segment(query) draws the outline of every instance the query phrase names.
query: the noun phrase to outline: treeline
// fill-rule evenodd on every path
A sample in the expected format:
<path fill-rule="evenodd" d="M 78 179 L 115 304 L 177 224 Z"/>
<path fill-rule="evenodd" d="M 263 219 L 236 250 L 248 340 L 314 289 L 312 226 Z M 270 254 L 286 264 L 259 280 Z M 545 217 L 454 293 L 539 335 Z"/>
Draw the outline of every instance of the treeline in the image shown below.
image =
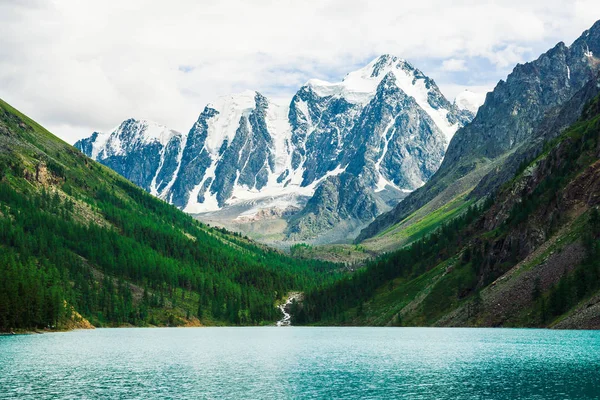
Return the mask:
<path fill-rule="evenodd" d="M 401 277 L 408 279 L 414 278 L 424 273 L 442 261 L 456 254 L 464 244 L 464 239 L 461 234 L 463 229 L 475 221 L 490 204 L 492 200 L 488 200 L 484 204 L 471 206 L 461 215 L 444 224 L 438 230 L 406 247 L 397 251 L 381 256 L 377 260 L 369 262 L 364 269 L 335 282 L 331 285 L 309 291 L 306 295 L 302 305 L 294 310 L 294 324 L 307 324 L 322 321 L 335 321 L 347 310 L 354 307 L 359 307 L 373 296 L 378 288 L 394 279 Z"/>

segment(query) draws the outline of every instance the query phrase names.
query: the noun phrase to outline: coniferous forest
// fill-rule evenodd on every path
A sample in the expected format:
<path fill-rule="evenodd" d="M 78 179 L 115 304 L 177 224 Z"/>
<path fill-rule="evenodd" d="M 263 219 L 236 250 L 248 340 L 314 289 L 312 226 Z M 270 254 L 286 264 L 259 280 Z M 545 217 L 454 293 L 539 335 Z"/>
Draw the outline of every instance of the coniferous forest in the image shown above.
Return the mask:
<path fill-rule="evenodd" d="M 89 159 L 4 103 L 0 104 L 0 330 L 54 328 L 67 328 L 87 320 L 95 326 L 217 324 L 252 325 L 275 321 L 282 315 L 274 304 L 291 290 L 302 290 L 321 285 L 335 278 L 337 266 L 326 262 L 293 259 L 279 252 L 262 247 L 239 235 L 207 226 L 138 188 L 113 172 Z"/>

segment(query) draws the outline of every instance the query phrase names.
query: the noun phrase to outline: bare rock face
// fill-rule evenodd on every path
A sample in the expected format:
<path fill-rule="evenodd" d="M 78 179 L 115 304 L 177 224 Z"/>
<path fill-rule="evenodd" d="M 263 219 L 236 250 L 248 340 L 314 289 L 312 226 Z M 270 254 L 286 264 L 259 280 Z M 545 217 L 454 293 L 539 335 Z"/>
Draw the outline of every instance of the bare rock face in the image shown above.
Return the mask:
<path fill-rule="evenodd" d="M 43 162 L 41 162 L 36 165 L 35 179 L 37 182 L 45 186 L 47 186 L 51 184 L 52 179 L 51 175 L 48 170 L 47 165 Z"/>
<path fill-rule="evenodd" d="M 36 166 L 34 173 L 30 172 L 26 169 L 24 171 L 24 177 L 31 182 L 35 182 L 44 186 L 51 186 L 59 184 L 65 180 L 63 167 L 51 161 L 48 162 L 40 161 Z"/>
<path fill-rule="evenodd" d="M 344 173 L 338 176 L 328 178 L 318 188 L 314 196 L 309 200 L 304 209 L 291 218 L 287 232 L 290 237 L 296 240 L 303 240 L 315 237 L 318 233 L 332 230 L 342 221 L 367 221 L 372 219 L 382 211 L 375 197 L 366 190 L 360 179 L 348 173 Z"/>
<path fill-rule="evenodd" d="M 515 210 L 532 210 L 528 213 L 526 223 L 513 223 L 514 227 L 504 236 L 494 240 L 485 257 L 484 270 L 502 270 L 503 265 L 509 265 L 512 260 L 524 260 L 555 236 L 557 227 L 565 228 L 565 221 L 573 221 L 586 210 L 600 206 L 600 161 L 591 158 L 592 162 L 578 174 L 571 178 L 562 190 L 557 190 L 550 196 L 544 194 L 544 185 L 549 185 L 553 176 L 567 176 L 577 171 L 577 166 L 573 164 L 573 158 L 584 152 L 579 139 L 568 136 L 512 181 L 510 187 L 500 191 L 491 209 L 487 211 L 481 224 L 485 231 L 500 230 L 507 221 L 519 221 Z M 552 275 L 557 279 L 561 276 L 562 270 L 577 266 L 585 254 L 579 243 L 572 251 L 561 256 L 552 256 L 546 264 L 561 266 L 555 269 Z M 594 133 L 594 142 L 600 142 L 598 134 Z M 593 112 L 598 115 L 600 109 L 596 104 Z M 543 196 L 543 200 L 538 199 Z"/>

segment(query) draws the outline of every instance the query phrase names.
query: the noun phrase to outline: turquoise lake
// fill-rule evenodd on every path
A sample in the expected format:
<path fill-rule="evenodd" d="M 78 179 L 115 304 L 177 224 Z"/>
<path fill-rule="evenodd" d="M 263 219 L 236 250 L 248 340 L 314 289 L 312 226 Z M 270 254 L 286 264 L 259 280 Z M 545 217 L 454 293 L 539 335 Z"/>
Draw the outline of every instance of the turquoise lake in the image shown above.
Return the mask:
<path fill-rule="evenodd" d="M 342 328 L 264 327 L 260 328 L 155 328 L 109 329 L 0 337 L 0 398 L 60 399 L 65 398 L 166 399 L 203 398 L 260 399 L 327 398 L 350 399 L 358 398 L 455 399 L 585 399 L 600 398 L 600 331 L 561 331 L 514 329 L 367 328 Z"/>

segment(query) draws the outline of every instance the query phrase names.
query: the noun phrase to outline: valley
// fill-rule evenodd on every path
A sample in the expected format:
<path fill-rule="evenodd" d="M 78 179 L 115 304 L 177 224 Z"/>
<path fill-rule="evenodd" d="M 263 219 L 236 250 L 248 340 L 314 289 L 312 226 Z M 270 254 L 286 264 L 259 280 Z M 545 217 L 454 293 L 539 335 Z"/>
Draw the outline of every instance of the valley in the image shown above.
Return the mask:
<path fill-rule="evenodd" d="M 450 104 L 431 79 L 402 58 L 384 54 L 337 83 L 309 79 L 285 107 L 254 91 L 224 97 L 205 107 L 190 132 L 183 134 L 147 120 L 128 119 L 109 133 L 97 133 L 71 147 L 7 104 L 2 102 L 0 162 L 0 212 L 3 279 L 0 291 L 0 329 L 69 329 L 80 326 L 192 326 L 279 325 L 478 326 L 598 328 L 598 207 L 599 79 L 600 27 L 599 21 L 568 46 L 561 42 L 530 63 L 520 64 L 487 95 L 481 108 L 471 103 L 474 96 L 466 92 Z"/>
<path fill-rule="evenodd" d="M 7 1 L 0 1 L 0 399 L 420 399 L 425 400 L 600 399 L 600 19 L 600 1 L 384 1 L 247 2 L 241 1 Z"/>
<path fill-rule="evenodd" d="M 274 307 L 275 300 L 291 290 L 302 290 L 336 279 L 338 266 L 331 263 L 294 259 L 234 233 L 209 227 L 137 187 L 106 167 L 91 160 L 6 103 L 0 102 L 0 269 L 0 330 L 70 329 L 91 324 L 98 327 L 133 326 L 257 325 L 274 323 L 281 313 Z"/>

